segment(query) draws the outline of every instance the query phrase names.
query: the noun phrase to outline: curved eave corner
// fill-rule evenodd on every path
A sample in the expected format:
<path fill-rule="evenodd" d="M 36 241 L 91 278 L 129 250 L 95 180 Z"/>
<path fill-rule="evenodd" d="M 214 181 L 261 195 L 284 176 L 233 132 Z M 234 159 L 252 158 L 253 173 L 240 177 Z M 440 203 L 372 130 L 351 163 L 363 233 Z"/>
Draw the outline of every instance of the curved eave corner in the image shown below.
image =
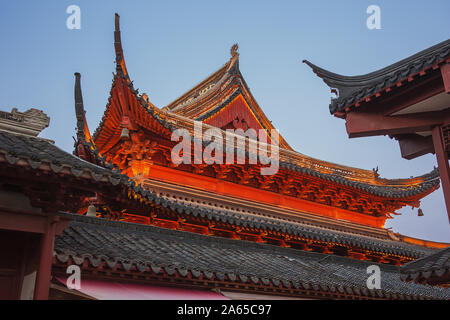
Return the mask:
<path fill-rule="evenodd" d="M 410 80 L 419 74 L 423 73 L 431 68 L 436 69 L 441 64 L 449 61 L 450 55 L 450 39 L 442 42 L 386 67 L 376 71 L 362 75 L 356 76 L 345 76 L 328 71 L 312 63 L 307 60 L 303 60 L 313 71 L 318 76 L 331 88 L 332 92 L 336 94 L 337 98 L 332 99 L 330 106 L 330 113 L 342 117 L 342 111 L 348 111 L 349 108 L 378 93 L 408 79 Z"/>
<path fill-rule="evenodd" d="M 134 88 L 133 82 L 130 77 L 126 67 L 124 55 L 121 38 L 120 21 L 120 17 L 116 12 L 115 17 L 114 46 L 115 54 L 116 73 L 114 73 L 113 79 L 107 105 L 102 118 L 92 137 L 93 142 L 97 141 L 103 130 L 104 125 L 108 118 L 112 105 L 113 91 L 116 86 L 121 86 L 125 90 L 129 90 L 132 96 L 138 101 L 138 105 L 143 108 L 147 112 L 149 112 L 156 117 L 163 126 L 165 125 L 157 115 L 163 113 L 159 109 L 150 102 L 146 93 L 139 94 L 139 90 Z"/>

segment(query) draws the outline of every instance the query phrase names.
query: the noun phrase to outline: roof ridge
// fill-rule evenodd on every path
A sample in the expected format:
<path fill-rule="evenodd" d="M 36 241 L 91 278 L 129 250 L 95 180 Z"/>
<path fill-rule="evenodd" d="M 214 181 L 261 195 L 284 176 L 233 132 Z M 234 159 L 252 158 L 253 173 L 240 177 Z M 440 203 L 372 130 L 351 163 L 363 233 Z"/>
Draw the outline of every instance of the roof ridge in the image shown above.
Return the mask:
<path fill-rule="evenodd" d="M 235 48 L 236 44 L 231 48 L 231 58 L 220 68 L 211 74 L 206 78 L 197 84 L 180 96 L 161 109 L 164 111 L 168 111 L 172 112 L 186 105 L 182 101 L 190 96 L 197 90 L 203 87 L 207 84 L 211 82 L 220 75 L 220 77 L 214 84 L 214 86 L 221 82 L 231 69 L 235 66 L 238 68 L 239 55 L 236 50 L 238 49 L 232 50 Z M 197 98 L 195 96 L 194 100 Z"/>

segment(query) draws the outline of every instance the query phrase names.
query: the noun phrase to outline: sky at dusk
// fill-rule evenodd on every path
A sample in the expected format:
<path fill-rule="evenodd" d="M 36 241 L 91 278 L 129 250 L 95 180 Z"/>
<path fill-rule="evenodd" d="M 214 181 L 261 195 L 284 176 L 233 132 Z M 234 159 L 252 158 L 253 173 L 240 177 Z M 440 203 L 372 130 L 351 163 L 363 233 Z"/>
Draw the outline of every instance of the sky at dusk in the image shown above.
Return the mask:
<path fill-rule="evenodd" d="M 333 72 L 346 75 L 357 75 L 375 71 L 449 38 L 450 32 L 450 0 L 416 1 L 397 0 L 345 1 L 211 1 L 46 1 L 0 0 L 0 69 L 0 109 L 9 111 L 15 106 L 22 112 L 32 107 L 42 110 L 51 117 L 50 126 L 40 135 L 55 141 L 60 148 L 72 153 L 76 122 L 73 98 L 74 72 L 81 72 L 84 104 L 91 133 L 97 128 L 105 109 L 115 68 L 113 38 L 115 12 L 120 13 L 123 46 L 128 70 L 136 88 L 147 93 L 154 106 L 162 108 L 225 64 L 230 56 L 230 46 L 239 43 L 240 70 L 261 108 L 291 146 L 300 153 L 323 160 L 364 169 L 378 168 L 383 178 L 406 178 L 430 172 L 437 165 L 435 156 L 430 154 L 410 161 L 401 158 L 398 142 L 387 137 L 348 139 L 344 121 L 329 114 L 330 90 L 301 60 L 306 59 Z M 450 230 L 442 190 L 438 190 L 422 200 L 423 217 L 417 217 L 417 209 L 403 208 L 394 219 L 387 222 L 386 226 L 405 235 L 437 241 L 450 242 Z M 381 10 L 381 30 L 369 30 L 366 25 L 368 5 L 377 4 Z M 66 8 L 75 4 L 81 8 L 81 30 L 68 30 Z"/>

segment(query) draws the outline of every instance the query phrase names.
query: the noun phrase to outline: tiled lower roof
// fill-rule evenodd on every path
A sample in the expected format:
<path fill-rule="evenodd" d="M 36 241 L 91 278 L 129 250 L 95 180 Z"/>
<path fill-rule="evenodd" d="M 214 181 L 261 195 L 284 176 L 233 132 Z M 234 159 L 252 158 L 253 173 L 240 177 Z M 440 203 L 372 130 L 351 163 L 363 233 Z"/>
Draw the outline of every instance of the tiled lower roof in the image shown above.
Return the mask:
<path fill-rule="evenodd" d="M 387 239 L 380 239 L 373 237 L 327 229 L 275 218 L 253 215 L 220 208 L 216 208 L 187 201 L 167 199 L 151 194 L 155 198 L 154 202 L 177 212 L 196 217 L 208 218 L 210 220 L 227 223 L 238 226 L 281 232 L 314 240 L 342 244 L 382 253 L 402 255 L 417 258 L 433 253 L 436 250 L 430 248 Z"/>
<path fill-rule="evenodd" d="M 111 170 L 112 166 L 105 168 L 83 160 L 59 148 L 46 139 L 19 134 L 12 133 L 0 130 L 0 154 L 3 154 L 9 164 L 13 165 L 17 164 L 20 160 L 28 162 L 32 169 L 38 169 L 44 164 L 48 164 L 53 172 L 58 173 L 65 168 L 69 169 L 73 175 L 79 177 L 85 172 L 96 181 L 107 179 L 114 185 L 117 185 L 122 176 L 117 170 Z"/>
<path fill-rule="evenodd" d="M 408 263 L 401 267 L 401 271 L 402 275 L 402 279 L 407 281 L 411 280 L 414 281 L 422 279 L 428 279 L 431 277 L 435 277 L 440 278 L 450 273 L 450 247 L 440 250 L 439 251 Z"/>
<path fill-rule="evenodd" d="M 370 297 L 401 298 L 419 298 L 450 299 L 450 289 L 439 288 L 401 281 L 398 267 L 378 264 L 381 270 L 381 290 L 368 290 L 366 284 L 368 276 L 367 268 L 371 263 L 337 256 L 301 251 L 239 240 L 225 239 L 154 227 L 81 216 L 73 215 L 73 221 L 55 241 L 55 254 L 58 261 L 66 262 L 70 257 L 74 263 L 81 264 L 86 261 L 96 268 L 104 261 L 109 268 L 121 267 L 128 271 L 135 267 L 137 272 L 150 272 L 157 273 L 164 272 L 169 275 L 174 275 L 176 270 L 183 278 L 190 274 L 195 278 L 202 276 L 208 279 L 214 279 L 268 285 L 272 284 L 278 286 L 352 294 Z"/>

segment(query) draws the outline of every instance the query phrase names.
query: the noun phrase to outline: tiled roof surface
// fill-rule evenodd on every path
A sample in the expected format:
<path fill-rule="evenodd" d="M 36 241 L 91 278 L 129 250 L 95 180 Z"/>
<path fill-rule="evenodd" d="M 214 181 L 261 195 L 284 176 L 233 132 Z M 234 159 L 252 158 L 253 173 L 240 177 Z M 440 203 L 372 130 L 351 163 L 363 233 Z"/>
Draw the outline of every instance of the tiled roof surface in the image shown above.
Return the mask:
<path fill-rule="evenodd" d="M 210 220 L 227 223 L 238 226 L 275 231 L 314 240 L 340 244 L 388 254 L 392 254 L 403 255 L 416 258 L 435 252 L 436 250 L 420 246 L 387 239 L 381 239 L 373 237 L 327 229 L 275 218 L 258 216 L 246 213 L 239 213 L 235 211 L 219 208 L 215 208 L 187 201 L 176 200 L 159 197 L 153 194 L 155 203 L 159 204 L 181 214 L 191 215 L 197 217 L 207 218 Z"/>
<path fill-rule="evenodd" d="M 394 298 L 404 297 L 417 298 L 450 299 L 450 290 L 401 281 L 398 267 L 383 265 L 379 265 L 381 272 L 381 290 L 368 290 L 366 284 L 368 276 L 367 268 L 372 263 L 336 256 L 307 252 L 238 240 L 233 240 L 204 236 L 185 232 L 75 215 L 69 226 L 55 241 L 55 256 L 61 262 L 66 262 L 70 257 L 77 265 L 86 261 L 95 267 L 104 261 L 109 269 L 119 265 L 126 270 L 136 267 L 137 272 L 165 272 L 172 276 L 176 270 L 183 278 L 190 272 L 195 279 L 202 274 L 208 279 L 216 279 L 267 285 L 271 283 L 278 286 L 337 292 L 368 296 Z"/>
<path fill-rule="evenodd" d="M 436 64 L 441 63 L 450 57 L 450 39 L 449 39 L 380 70 L 360 76 L 345 76 L 330 72 L 313 64 L 306 60 L 303 61 L 309 65 L 316 74 L 323 79 L 326 84 L 332 89 L 338 89 L 339 96 L 331 101 L 330 110 L 332 114 L 356 103 L 382 90 L 395 84 L 400 81 L 431 67 Z"/>
<path fill-rule="evenodd" d="M 361 190 L 377 196 L 392 198 L 401 198 L 410 197 L 422 193 L 439 185 L 439 173 L 437 168 L 429 173 L 417 178 L 422 178 L 423 182 L 413 185 L 379 185 L 368 183 L 351 180 L 335 174 L 322 173 L 313 169 L 302 167 L 291 163 L 281 162 L 279 167 L 303 173 L 323 179 Z"/>
<path fill-rule="evenodd" d="M 427 279 L 431 277 L 437 277 L 439 278 L 445 275 L 450 273 L 450 247 L 437 251 L 422 258 L 415 260 L 404 265 L 401 269 L 402 275 L 402 279 L 407 281 L 412 280 L 414 281 L 420 279 Z"/>
<path fill-rule="evenodd" d="M 108 168 L 102 167 L 83 160 L 59 148 L 49 141 L 41 138 L 18 134 L 11 133 L 0 130 L 0 153 L 4 154 L 7 162 L 13 165 L 20 160 L 25 160 L 34 169 L 40 168 L 42 164 L 48 164 L 53 172 L 58 173 L 65 168 L 68 168 L 73 175 L 80 177 L 84 172 L 88 172 L 95 181 L 99 181 L 106 178 L 114 185 L 117 185 L 123 177 L 117 170 L 113 170 L 112 165 Z"/>

